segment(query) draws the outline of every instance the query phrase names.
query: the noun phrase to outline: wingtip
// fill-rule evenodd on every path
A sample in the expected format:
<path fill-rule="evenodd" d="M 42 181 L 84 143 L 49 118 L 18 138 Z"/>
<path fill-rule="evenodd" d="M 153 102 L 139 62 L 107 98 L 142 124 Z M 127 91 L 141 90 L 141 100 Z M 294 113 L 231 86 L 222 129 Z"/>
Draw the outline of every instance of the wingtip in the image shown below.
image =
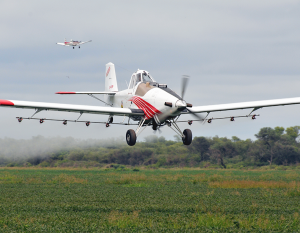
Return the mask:
<path fill-rule="evenodd" d="M 9 106 L 14 106 L 14 103 L 8 100 L 0 100 L 0 105 Z"/>
<path fill-rule="evenodd" d="M 54 94 L 76 94 L 76 92 L 57 92 Z"/>

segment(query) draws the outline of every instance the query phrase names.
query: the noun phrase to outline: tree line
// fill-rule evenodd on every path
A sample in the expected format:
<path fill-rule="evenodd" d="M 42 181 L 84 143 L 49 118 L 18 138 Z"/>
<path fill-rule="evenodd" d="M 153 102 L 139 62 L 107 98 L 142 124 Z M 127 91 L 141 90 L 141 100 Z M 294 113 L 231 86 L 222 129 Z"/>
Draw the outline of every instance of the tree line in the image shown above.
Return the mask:
<path fill-rule="evenodd" d="M 174 140 L 167 140 L 163 137 L 158 137 L 154 135 L 145 137 L 145 140 L 137 143 L 134 147 L 129 147 L 122 140 L 109 139 L 110 143 L 103 141 L 82 141 L 71 138 L 55 140 L 45 138 L 41 136 L 35 137 L 31 140 L 31 145 L 40 144 L 37 150 L 29 152 L 27 140 L 4 139 L 0 139 L 0 145 L 2 149 L 0 153 L 0 166 L 40 166 L 44 167 L 69 166 L 110 166 L 114 167 L 117 164 L 122 165 L 155 167 L 221 167 L 225 168 L 230 167 L 235 168 L 252 166 L 256 167 L 268 165 L 297 165 L 300 160 L 300 142 L 298 141 L 300 125 L 286 128 L 280 127 L 271 128 L 267 127 L 261 128 L 259 132 L 255 134 L 256 140 L 242 140 L 235 136 L 230 139 L 225 137 L 194 137 L 192 144 L 189 146 L 184 146 L 179 137 L 174 137 Z M 17 143 L 27 145 L 25 150 L 22 146 L 17 147 L 20 151 L 26 154 L 25 156 L 15 156 L 14 150 L 7 152 L 10 144 L 19 145 Z M 53 146 L 43 150 L 48 144 Z"/>

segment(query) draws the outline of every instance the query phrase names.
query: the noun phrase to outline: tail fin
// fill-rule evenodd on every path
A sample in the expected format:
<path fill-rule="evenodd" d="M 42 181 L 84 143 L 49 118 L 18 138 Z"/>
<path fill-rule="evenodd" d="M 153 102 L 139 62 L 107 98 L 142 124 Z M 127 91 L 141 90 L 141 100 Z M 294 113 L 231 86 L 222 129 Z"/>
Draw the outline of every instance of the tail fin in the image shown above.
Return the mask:
<path fill-rule="evenodd" d="M 115 71 L 115 67 L 113 63 L 110 62 L 106 64 L 105 82 L 105 91 L 113 91 L 117 92 L 118 90 L 116 75 Z"/>

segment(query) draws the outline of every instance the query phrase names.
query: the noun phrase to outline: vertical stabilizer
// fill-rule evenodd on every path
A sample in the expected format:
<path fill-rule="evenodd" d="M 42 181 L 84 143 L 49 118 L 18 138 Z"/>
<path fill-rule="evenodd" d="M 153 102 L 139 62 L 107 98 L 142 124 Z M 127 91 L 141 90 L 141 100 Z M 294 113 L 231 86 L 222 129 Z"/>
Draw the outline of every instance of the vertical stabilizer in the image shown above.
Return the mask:
<path fill-rule="evenodd" d="M 112 91 L 117 92 L 118 90 L 116 75 L 115 71 L 115 67 L 113 63 L 110 62 L 106 64 L 105 81 L 105 91 Z"/>

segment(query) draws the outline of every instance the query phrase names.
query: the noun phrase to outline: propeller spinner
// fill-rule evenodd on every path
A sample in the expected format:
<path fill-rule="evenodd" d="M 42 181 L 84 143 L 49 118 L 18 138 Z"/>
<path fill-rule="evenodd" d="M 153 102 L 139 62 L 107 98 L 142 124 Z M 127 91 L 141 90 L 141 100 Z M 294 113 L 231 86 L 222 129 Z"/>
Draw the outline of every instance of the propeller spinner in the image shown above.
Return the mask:
<path fill-rule="evenodd" d="M 191 104 L 187 104 L 185 100 L 184 101 L 184 96 L 187 86 L 189 80 L 189 76 L 187 75 L 183 75 L 182 78 L 181 95 L 181 99 L 178 99 L 176 102 L 174 107 L 167 102 L 164 104 L 170 107 L 168 110 L 154 116 L 154 118 L 155 122 L 159 125 L 165 122 L 169 117 L 173 115 L 177 112 L 181 112 L 185 110 L 186 110 L 196 117 L 198 120 L 203 121 L 204 119 L 205 118 L 200 115 L 195 113 L 187 107 L 192 107 L 192 105 Z"/>

